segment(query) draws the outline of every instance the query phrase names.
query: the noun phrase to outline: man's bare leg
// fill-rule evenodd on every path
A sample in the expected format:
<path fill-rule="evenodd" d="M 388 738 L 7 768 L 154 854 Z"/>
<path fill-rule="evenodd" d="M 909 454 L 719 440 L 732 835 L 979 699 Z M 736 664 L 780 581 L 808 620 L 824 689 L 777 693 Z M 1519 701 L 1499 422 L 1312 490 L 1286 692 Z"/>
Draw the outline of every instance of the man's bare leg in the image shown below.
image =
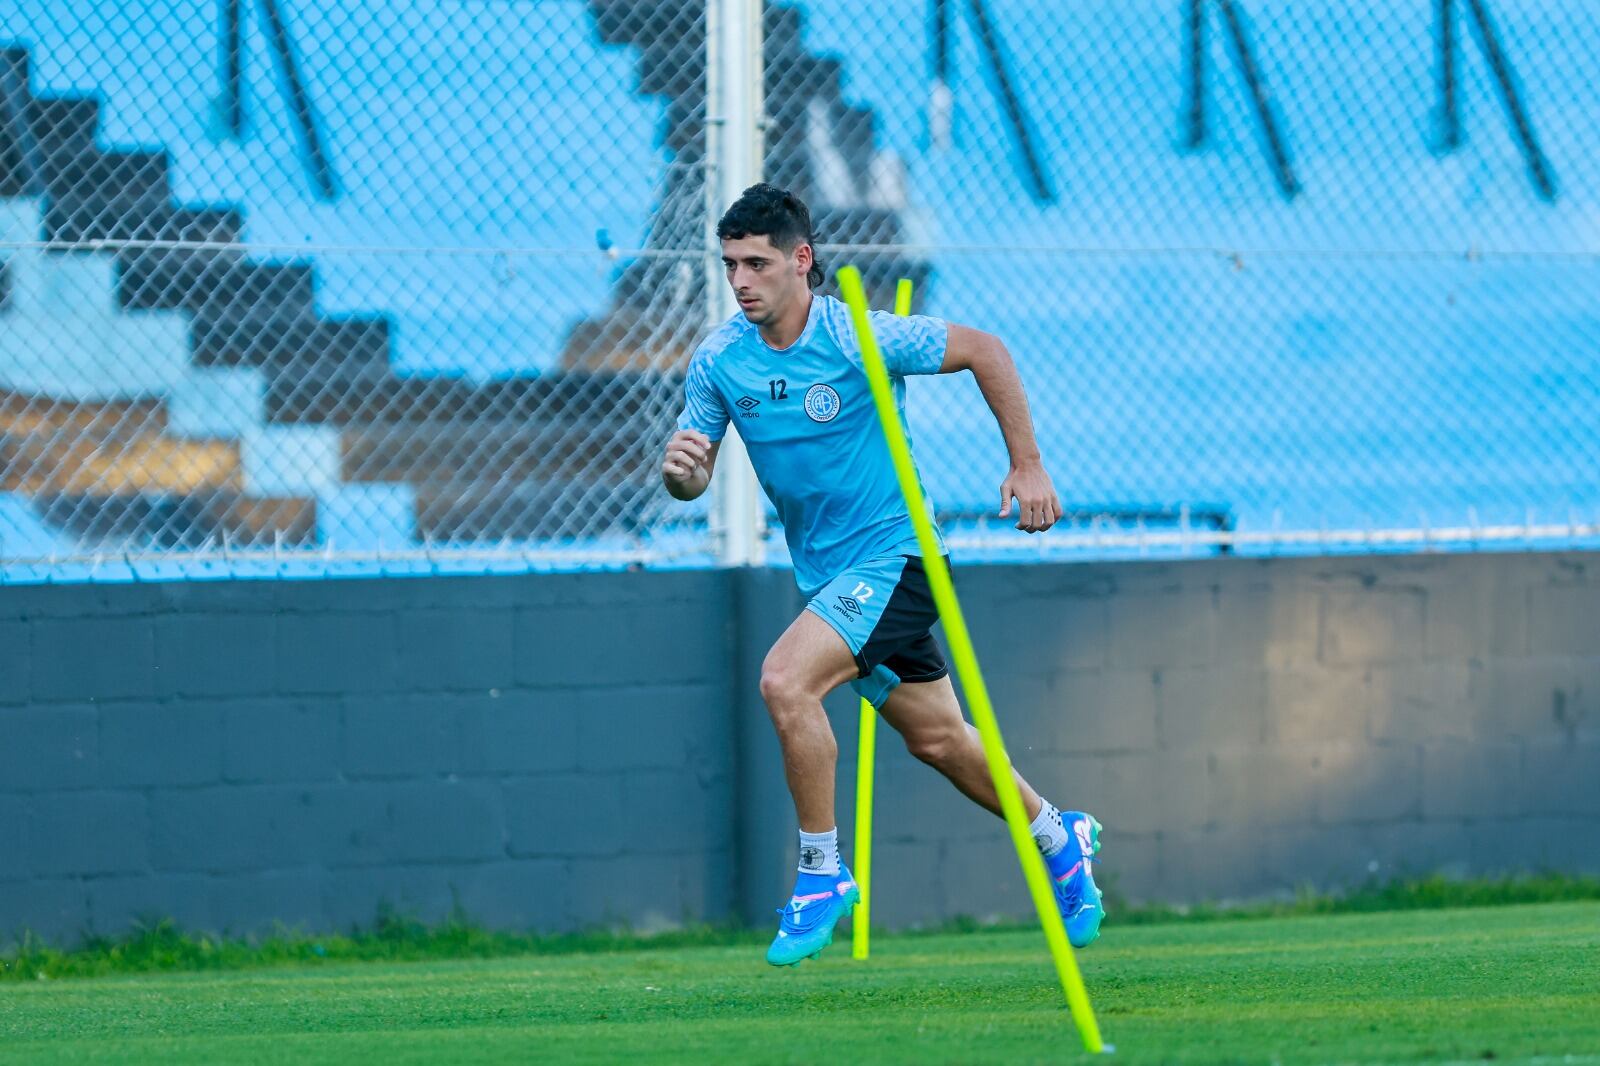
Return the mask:
<path fill-rule="evenodd" d="M 763 666 L 760 686 L 783 751 L 785 771 L 800 825 L 800 851 L 794 893 L 784 909 L 776 936 L 765 955 L 772 965 L 789 966 L 819 955 L 832 941 L 834 925 L 861 897 L 858 889 L 849 878 L 838 849 L 834 803 L 837 745 L 821 701 L 829 691 L 858 674 L 857 664 L 843 637 L 825 621 L 808 610 L 801 613 L 770 650 Z"/>
<path fill-rule="evenodd" d="M 970 799 L 997 815 L 1002 812 L 976 730 L 964 720 L 949 677 L 930 682 L 898 685 L 886 700 L 880 714 L 901 733 L 911 754 L 936 768 Z M 1013 768 L 1032 836 L 1039 847 L 1051 875 L 1056 901 L 1068 938 L 1075 947 L 1083 947 L 1097 938 L 1103 914 L 1100 889 L 1093 884 L 1091 856 L 1098 848 L 1098 823 L 1086 815 L 1071 817 L 1072 826 L 1053 808 L 1046 809 L 1044 801 Z"/>
<path fill-rule="evenodd" d="M 950 679 L 946 676 L 933 682 L 900 684 L 891 692 L 880 712 L 885 720 L 900 733 L 910 753 L 939 771 L 970 799 L 998 816 L 1001 810 L 978 733 L 964 718 Z M 1030 821 L 1037 817 L 1042 805 L 1040 797 L 1022 776 L 1013 769 L 1013 774 L 1022 796 L 1025 813 Z"/>
<path fill-rule="evenodd" d="M 786 776 L 802 832 L 817 833 L 831 831 L 836 825 L 834 799 L 837 744 L 821 701 L 835 687 L 858 676 L 858 668 L 844 639 L 827 623 L 808 610 L 801 613 L 770 650 L 763 665 L 760 687 L 783 751 Z"/>

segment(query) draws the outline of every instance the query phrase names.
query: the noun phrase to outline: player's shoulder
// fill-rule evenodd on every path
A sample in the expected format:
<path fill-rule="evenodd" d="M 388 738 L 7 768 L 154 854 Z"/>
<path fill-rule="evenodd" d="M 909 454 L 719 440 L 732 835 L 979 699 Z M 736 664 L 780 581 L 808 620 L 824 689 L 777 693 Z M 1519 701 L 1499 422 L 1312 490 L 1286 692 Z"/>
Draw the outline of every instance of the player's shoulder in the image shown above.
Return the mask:
<path fill-rule="evenodd" d="M 832 344 L 844 358 L 858 366 L 862 363 L 861 348 L 849 306 L 836 297 L 820 295 L 815 298 L 820 302 L 818 321 Z M 889 312 L 869 311 L 872 327 L 880 342 L 884 343 L 893 331 L 899 327 L 899 320 Z"/>
<path fill-rule="evenodd" d="M 857 344 L 848 306 L 836 297 L 824 294 L 817 294 L 813 297 L 818 303 L 818 322 L 828 339 L 844 353 L 853 355 L 857 350 Z"/>
<path fill-rule="evenodd" d="M 708 334 L 697 347 L 691 359 L 691 366 L 697 363 L 708 369 L 720 355 L 740 342 L 752 326 L 742 312 L 736 312 L 724 322 Z"/>

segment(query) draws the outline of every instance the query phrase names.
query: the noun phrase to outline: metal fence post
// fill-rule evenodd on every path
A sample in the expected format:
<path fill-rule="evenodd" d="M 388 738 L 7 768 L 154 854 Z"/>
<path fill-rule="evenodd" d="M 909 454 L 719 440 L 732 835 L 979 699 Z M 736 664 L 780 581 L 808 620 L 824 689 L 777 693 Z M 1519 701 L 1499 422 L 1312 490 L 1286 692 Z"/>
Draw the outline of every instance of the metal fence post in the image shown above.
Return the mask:
<path fill-rule="evenodd" d="M 707 212 L 707 325 L 712 329 L 736 312 L 737 305 L 723 275 L 715 226 L 720 215 L 746 187 L 761 180 L 763 153 L 763 0 L 707 0 Z M 725 566 L 756 566 L 764 563 L 764 516 L 758 484 L 739 433 L 729 432 L 720 447 L 713 500 L 714 524 L 720 534 L 720 559 Z"/>

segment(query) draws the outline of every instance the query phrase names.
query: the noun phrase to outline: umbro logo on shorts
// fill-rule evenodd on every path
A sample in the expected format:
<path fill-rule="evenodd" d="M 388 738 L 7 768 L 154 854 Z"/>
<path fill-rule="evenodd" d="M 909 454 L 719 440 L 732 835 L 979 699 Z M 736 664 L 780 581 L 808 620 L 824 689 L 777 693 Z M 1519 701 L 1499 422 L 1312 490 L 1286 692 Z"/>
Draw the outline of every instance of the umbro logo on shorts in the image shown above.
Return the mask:
<path fill-rule="evenodd" d="M 838 597 L 839 604 L 848 615 L 861 616 L 863 612 L 860 603 L 853 597 L 842 595 Z"/>

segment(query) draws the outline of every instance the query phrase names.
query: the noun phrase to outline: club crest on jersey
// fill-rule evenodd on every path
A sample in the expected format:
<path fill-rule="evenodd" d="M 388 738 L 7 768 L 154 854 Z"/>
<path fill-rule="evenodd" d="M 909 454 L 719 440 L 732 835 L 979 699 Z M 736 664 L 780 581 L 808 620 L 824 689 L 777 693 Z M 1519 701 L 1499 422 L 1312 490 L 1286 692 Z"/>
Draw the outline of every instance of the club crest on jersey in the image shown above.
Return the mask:
<path fill-rule="evenodd" d="M 815 384 L 808 389 L 804 398 L 804 411 L 810 419 L 819 423 L 825 423 L 834 419 L 840 411 L 841 403 L 838 393 L 828 384 Z"/>

